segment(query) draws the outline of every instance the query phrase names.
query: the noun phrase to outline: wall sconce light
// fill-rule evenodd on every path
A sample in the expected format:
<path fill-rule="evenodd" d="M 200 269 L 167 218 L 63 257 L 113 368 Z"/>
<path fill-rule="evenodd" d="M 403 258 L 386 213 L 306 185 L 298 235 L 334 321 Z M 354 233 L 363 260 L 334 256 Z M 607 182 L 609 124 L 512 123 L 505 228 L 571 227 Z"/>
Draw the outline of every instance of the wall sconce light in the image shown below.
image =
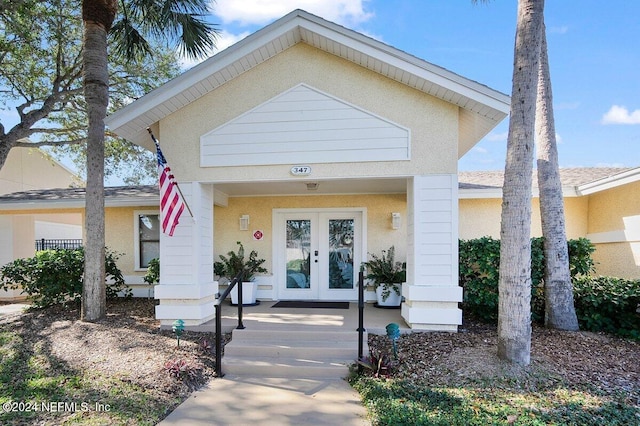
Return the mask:
<path fill-rule="evenodd" d="M 249 215 L 241 215 L 239 219 L 240 226 L 240 230 L 244 231 L 248 230 L 249 224 Z"/>
<path fill-rule="evenodd" d="M 395 213 L 391 213 L 391 223 L 392 229 L 397 230 L 400 228 L 401 224 L 401 217 L 400 213 L 394 212 Z"/>

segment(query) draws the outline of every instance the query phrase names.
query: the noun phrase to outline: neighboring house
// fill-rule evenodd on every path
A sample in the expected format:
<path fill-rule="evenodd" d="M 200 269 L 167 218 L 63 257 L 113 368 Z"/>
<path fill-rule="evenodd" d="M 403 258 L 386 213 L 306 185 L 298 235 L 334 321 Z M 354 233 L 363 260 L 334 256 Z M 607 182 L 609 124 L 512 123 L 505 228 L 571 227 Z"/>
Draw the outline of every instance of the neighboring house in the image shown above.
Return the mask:
<path fill-rule="evenodd" d="M 563 186 L 567 238 L 586 237 L 594 243 L 596 250 L 593 257 L 596 262 L 596 273 L 600 275 L 609 275 L 632 279 L 640 279 L 640 168 L 569 168 L 561 170 L 561 179 Z M 459 176 L 460 238 L 467 239 L 489 236 L 499 239 L 503 177 L 503 172 L 461 172 Z M 537 190 L 537 175 L 533 175 L 532 237 L 542 235 L 540 221 L 539 202 Z"/>
<path fill-rule="evenodd" d="M 179 318 L 189 325 L 204 323 L 213 317 L 214 295 L 219 291 L 210 267 L 217 256 L 236 248 L 236 240 L 265 258 L 270 275 L 260 277 L 258 297 L 272 299 L 357 300 L 355 276 L 346 287 L 329 279 L 331 251 L 350 251 L 354 275 L 370 253 L 378 253 L 394 244 L 400 260 L 407 260 L 407 281 L 403 287 L 402 317 L 413 329 L 456 330 L 461 321 L 462 290 L 458 285 L 457 160 L 506 117 L 511 102 L 508 96 L 363 35 L 298 9 L 232 46 L 108 117 L 106 123 L 111 131 L 139 145 L 154 149 L 146 128 L 152 128 L 196 218 L 191 220 L 186 212 L 173 237 L 160 236 L 161 279 L 154 296 L 161 301 L 155 313 L 164 326 Z M 288 280 L 288 268 L 309 261 L 308 284 L 301 287 Z M 392 228 L 391 213 L 399 213 L 403 223 L 396 230 Z M 239 217 L 249 216 L 247 230 L 240 230 Z M 299 248 L 300 259 L 291 258 L 293 248 Z"/>
<path fill-rule="evenodd" d="M 596 274 L 640 279 L 640 168 L 581 168 L 561 170 L 564 192 L 567 232 L 569 238 L 588 237 L 595 245 Z M 159 191 L 156 186 L 106 187 L 106 245 L 122 255 L 118 262 L 128 284 L 132 286 L 136 296 L 149 297 L 150 289 L 142 280 L 148 260 L 158 256 L 160 235 L 158 220 Z M 499 237 L 500 228 L 502 172 L 461 172 L 459 179 L 459 235 L 462 240 L 486 236 Z M 84 212 L 84 189 L 59 189 L 30 191 L 0 196 L 0 223 L 18 216 L 45 216 L 68 212 L 82 216 Z M 221 213 L 216 216 L 215 233 L 220 240 L 225 239 L 215 251 L 216 255 L 233 248 L 237 238 L 266 255 L 269 248 L 256 242 L 249 243 L 251 232 L 239 231 L 239 218 L 252 208 L 248 202 L 233 206 L 235 198 L 231 197 L 227 207 L 216 207 L 215 211 L 233 208 L 231 216 L 225 222 L 220 220 Z M 368 211 L 368 217 L 380 217 L 369 221 L 369 227 L 378 226 L 390 240 L 385 243 L 401 247 L 404 230 L 391 231 L 391 217 L 386 217 L 390 208 L 396 209 L 404 217 L 406 196 L 399 194 L 384 196 L 382 205 L 374 205 Z M 532 236 L 541 235 L 537 193 L 534 187 L 532 227 Z M 262 284 L 259 297 L 265 299 L 273 298 L 271 275 L 257 279 Z M 17 252 L 11 253 L 11 245 L 0 245 L 1 259 L 22 257 Z M 250 229 L 270 230 L 268 223 L 264 222 Z M 29 233 L 33 223 L 18 227 L 20 232 Z M 265 205 L 263 197 L 255 197 L 258 207 Z M 250 216 L 250 224 L 258 216 Z M 330 200 L 342 199 L 331 195 Z M 306 197 L 311 204 L 314 197 Z M 187 214 L 183 221 L 191 221 Z M 382 248 L 386 244 L 375 241 Z"/>
<path fill-rule="evenodd" d="M 120 255 L 118 263 L 128 285 L 132 286 L 135 296 L 148 297 L 152 294 L 148 285 L 144 285 L 142 277 L 146 270 L 146 263 L 150 259 L 158 256 L 158 246 L 159 233 L 157 228 L 150 233 L 143 232 L 141 237 L 140 223 L 145 231 L 144 224 L 148 222 L 144 213 L 150 212 L 153 218 L 158 216 L 159 195 L 157 186 L 118 187 L 105 187 L 105 219 L 107 224 L 105 234 L 106 246 Z M 78 238 L 85 239 L 82 223 L 84 218 L 85 188 L 63 188 L 35 190 L 0 196 L 0 266 L 15 259 L 34 256 L 34 240 L 38 222 L 50 218 L 60 219 L 66 217 L 72 218 L 80 222 Z M 0 293 L 0 300 L 18 296 L 19 290 L 9 295 Z"/>
<path fill-rule="evenodd" d="M 10 150 L 6 162 L 0 170 L 0 194 L 6 194 L 34 189 L 53 188 L 60 188 L 76 186 L 82 186 L 83 183 L 77 175 L 43 151 L 37 148 L 15 147 Z"/>
<path fill-rule="evenodd" d="M 82 240 L 82 215 L 66 212 L 57 212 L 50 214 L 34 215 L 30 212 L 17 212 L 10 217 L 6 216 L 0 217 L 0 245 L 3 249 L 0 253 L 0 266 L 17 258 L 34 256 L 35 251 L 35 241 L 50 240 Z M 5 194 L 47 188 L 74 187 L 83 184 L 82 180 L 75 174 L 40 149 L 33 148 L 13 147 L 10 152 L 5 163 L 0 171 L 0 194 Z M 18 291 L 0 291 L 0 299 L 8 299 L 20 297 Z"/>

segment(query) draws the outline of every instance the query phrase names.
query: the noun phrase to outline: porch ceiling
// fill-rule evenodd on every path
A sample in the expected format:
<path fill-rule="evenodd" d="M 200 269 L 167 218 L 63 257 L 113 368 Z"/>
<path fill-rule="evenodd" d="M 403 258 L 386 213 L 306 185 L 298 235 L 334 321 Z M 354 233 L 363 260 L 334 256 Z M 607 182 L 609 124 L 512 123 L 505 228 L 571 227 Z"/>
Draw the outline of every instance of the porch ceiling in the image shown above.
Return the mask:
<path fill-rule="evenodd" d="M 302 179 L 294 181 L 271 181 L 251 182 L 219 183 L 215 184 L 215 189 L 231 197 L 256 196 L 310 195 L 347 194 L 372 194 L 395 193 L 406 193 L 407 185 L 406 178 L 395 178 L 393 179 L 374 179 L 324 180 Z M 306 186 L 317 182 L 317 189 L 311 190 Z"/>

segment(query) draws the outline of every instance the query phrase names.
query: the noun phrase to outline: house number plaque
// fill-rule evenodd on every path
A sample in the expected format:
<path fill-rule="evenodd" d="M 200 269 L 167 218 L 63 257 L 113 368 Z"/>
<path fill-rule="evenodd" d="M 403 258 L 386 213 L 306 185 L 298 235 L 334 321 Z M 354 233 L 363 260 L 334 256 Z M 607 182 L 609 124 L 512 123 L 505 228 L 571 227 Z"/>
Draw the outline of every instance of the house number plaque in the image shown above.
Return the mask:
<path fill-rule="evenodd" d="M 290 171 L 292 175 L 303 176 L 310 175 L 311 173 L 311 167 L 302 165 L 303 166 L 293 166 Z"/>

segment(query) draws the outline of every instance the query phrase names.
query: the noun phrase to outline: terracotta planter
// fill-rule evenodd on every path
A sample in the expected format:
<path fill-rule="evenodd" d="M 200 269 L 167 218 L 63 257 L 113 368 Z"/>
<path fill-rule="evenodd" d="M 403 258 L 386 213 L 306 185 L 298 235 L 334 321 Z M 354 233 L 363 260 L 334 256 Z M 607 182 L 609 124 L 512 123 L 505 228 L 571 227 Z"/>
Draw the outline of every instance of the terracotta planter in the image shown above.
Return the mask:
<path fill-rule="evenodd" d="M 242 282 L 243 288 L 242 290 L 243 294 L 243 305 L 252 305 L 256 304 L 257 284 L 254 282 Z M 238 284 L 231 290 L 231 302 L 234 306 L 238 304 Z"/>
<path fill-rule="evenodd" d="M 402 298 L 400 292 L 401 294 L 401 284 L 394 284 L 392 285 L 398 289 L 398 294 L 394 289 L 390 288 L 390 293 L 386 299 L 387 300 L 383 300 L 383 296 L 382 293 L 386 285 L 382 284 L 376 287 L 377 302 L 378 306 L 391 307 L 396 307 L 400 306 Z"/>

